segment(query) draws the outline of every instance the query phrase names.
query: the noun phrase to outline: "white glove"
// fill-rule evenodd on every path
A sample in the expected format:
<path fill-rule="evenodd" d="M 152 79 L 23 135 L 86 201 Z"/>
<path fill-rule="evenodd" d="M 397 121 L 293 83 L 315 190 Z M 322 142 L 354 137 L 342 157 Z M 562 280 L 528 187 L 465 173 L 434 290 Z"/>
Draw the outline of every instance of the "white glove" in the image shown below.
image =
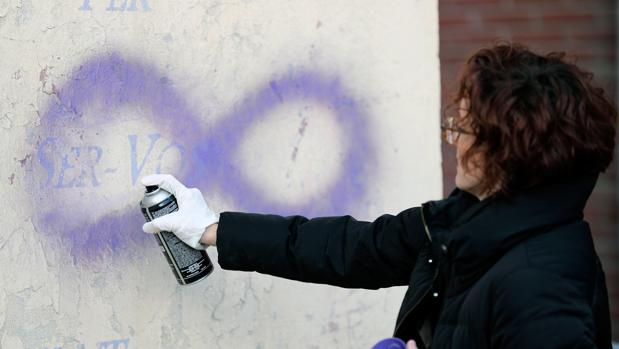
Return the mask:
<path fill-rule="evenodd" d="M 176 198 L 178 206 L 178 211 L 159 217 L 143 225 L 144 232 L 149 233 L 157 233 L 161 231 L 168 231 L 174 233 L 177 237 L 188 245 L 196 249 L 205 249 L 207 246 L 200 243 L 201 238 L 206 228 L 211 225 L 218 222 L 219 216 L 209 208 L 202 195 L 199 189 L 195 188 L 188 189 L 173 176 L 166 174 L 154 174 L 146 176 L 141 179 L 141 183 L 145 186 L 158 186 L 174 195 Z"/>

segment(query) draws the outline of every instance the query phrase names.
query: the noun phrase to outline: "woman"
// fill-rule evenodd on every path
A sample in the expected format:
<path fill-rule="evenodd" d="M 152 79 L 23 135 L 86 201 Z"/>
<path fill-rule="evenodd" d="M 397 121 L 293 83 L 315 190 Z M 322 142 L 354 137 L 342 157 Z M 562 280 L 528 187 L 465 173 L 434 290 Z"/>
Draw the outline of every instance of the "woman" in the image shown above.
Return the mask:
<path fill-rule="evenodd" d="M 255 271 L 296 280 L 354 288 L 377 289 L 383 287 L 409 285 L 395 325 L 394 335 L 406 341 L 415 340 L 418 348 L 611 348 L 609 310 L 604 275 L 594 248 L 588 224 L 583 219 L 583 209 L 600 173 L 610 165 L 614 147 L 616 110 L 600 89 L 593 86 L 590 74 L 565 61 L 561 54 L 537 55 L 520 45 L 501 44 L 479 51 L 470 57 L 463 71 L 454 105 L 459 109 L 457 115 L 446 118 L 442 126 L 445 140 L 457 148 L 456 189 L 444 200 L 428 202 L 395 215 L 384 215 L 372 222 L 360 222 L 349 216 L 308 219 L 300 216 L 286 217 L 245 213 L 225 212 L 218 217 L 208 207 L 197 189 L 189 190 L 169 175 L 152 175 L 143 179 L 144 185 L 158 185 L 178 196 L 180 211 L 143 225 L 146 232 L 171 230 L 192 246 L 217 245 L 220 265 L 225 269 Z"/>

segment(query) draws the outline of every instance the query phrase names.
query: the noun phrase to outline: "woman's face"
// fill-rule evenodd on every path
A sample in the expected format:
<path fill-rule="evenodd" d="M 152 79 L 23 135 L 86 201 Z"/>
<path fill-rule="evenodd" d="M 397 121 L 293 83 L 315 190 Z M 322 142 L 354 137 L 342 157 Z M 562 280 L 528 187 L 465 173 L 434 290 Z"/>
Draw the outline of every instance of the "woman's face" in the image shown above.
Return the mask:
<path fill-rule="evenodd" d="M 461 132 L 454 145 L 456 147 L 457 169 L 455 180 L 456 187 L 464 191 L 466 191 L 476 196 L 481 200 L 485 197 L 481 191 L 481 185 L 483 174 L 481 167 L 475 167 L 475 163 L 483 167 L 483 160 L 479 153 L 472 157 L 468 169 L 461 163 L 461 158 L 466 151 L 471 147 L 475 140 L 475 134 L 462 133 Z M 469 103 L 467 99 L 462 99 L 459 107 L 460 120 L 458 124 L 460 128 L 467 131 L 472 130 L 466 117 L 469 107 Z"/>

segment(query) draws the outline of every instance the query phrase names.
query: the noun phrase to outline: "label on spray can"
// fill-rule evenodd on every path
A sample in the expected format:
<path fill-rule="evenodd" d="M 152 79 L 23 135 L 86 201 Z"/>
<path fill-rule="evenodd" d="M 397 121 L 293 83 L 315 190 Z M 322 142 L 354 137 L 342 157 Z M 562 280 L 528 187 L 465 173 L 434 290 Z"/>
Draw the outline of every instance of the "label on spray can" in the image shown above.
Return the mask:
<path fill-rule="evenodd" d="M 171 232 L 163 231 L 154 235 L 178 282 L 182 285 L 187 285 L 203 279 L 212 272 L 213 266 L 205 250 L 197 250 L 186 244 Z M 142 212 L 148 222 L 154 219 L 178 210 L 178 205 L 174 196 L 170 193 L 156 186 L 147 186 L 145 195 L 140 204 Z"/>

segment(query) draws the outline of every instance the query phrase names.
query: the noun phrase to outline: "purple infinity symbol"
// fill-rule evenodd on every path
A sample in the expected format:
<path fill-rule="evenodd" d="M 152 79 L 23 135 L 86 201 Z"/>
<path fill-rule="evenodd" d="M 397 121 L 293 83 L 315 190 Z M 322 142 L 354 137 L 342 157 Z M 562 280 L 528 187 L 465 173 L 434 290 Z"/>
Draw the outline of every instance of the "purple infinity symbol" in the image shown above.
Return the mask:
<path fill-rule="evenodd" d="M 313 71 L 291 72 L 267 82 L 230 109 L 215 125 L 205 125 L 189 107 L 181 95 L 166 76 L 151 65 L 123 58 L 117 52 L 92 58 L 77 67 L 63 86 L 55 89 L 46 112 L 41 117 L 41 130 L 34 152 L 38 166 L 47 170 L 47 174 L 32 175 L 31 188 L 35 202 L 52 202 L 64 178 L 50 182 L 59 172 L 50 155 L 58 145 L 66 141 L 68 133 L 95 126 L 84 120 L 84 114 L 96 113 L 96 118 L 107 123 L 114 122 L 115 109 L 134 105 L 148 110 L 148 115 L 162 133 L 169 134 L 185 153 L 183 169 L 176 175 L 189 186 L 201 188 L 208 199 L 209 188 L 216 188 L 235 204 L 235 210 L 314 216 L 343 214 L 364 197 L 368 180 L 375 158 L 370 142 L 367 117 L 352 98 L 348 97 L 338 80 Z M 245 131 L 281 104 L 302 101 L 324 106 L 332 112 L 345 138 L 346 147 L 338 176 L 327 186 L 324 197 L 286 205 L 265 194 L 247 179 L 248 174 L 233 165 L 229 160 L 241 141 Z M 139 232 L 143 221 L 136 203 L 135 207 L 120 207 L 114 213 L 108 213 L 94 221 L 81 218 L 64 211 L 62 206 L 39 207 L 35 215 L 35 226 L 38 230 L 61 239 L 69 245 L 73 256 L 87 260 L 102 256 L 107 252 L 119 254 L 133 244 L 140 245 L 149 237 Z M 101 159 L 101 150 L 96 147 L 80 149 L 91 154 L 95 160 Z M 95 205 L 97 198 L 84 198 L 84 205 Z M 96 186 L 100 180 L 95 177 L 94 170 L 88 183 Z"/>

